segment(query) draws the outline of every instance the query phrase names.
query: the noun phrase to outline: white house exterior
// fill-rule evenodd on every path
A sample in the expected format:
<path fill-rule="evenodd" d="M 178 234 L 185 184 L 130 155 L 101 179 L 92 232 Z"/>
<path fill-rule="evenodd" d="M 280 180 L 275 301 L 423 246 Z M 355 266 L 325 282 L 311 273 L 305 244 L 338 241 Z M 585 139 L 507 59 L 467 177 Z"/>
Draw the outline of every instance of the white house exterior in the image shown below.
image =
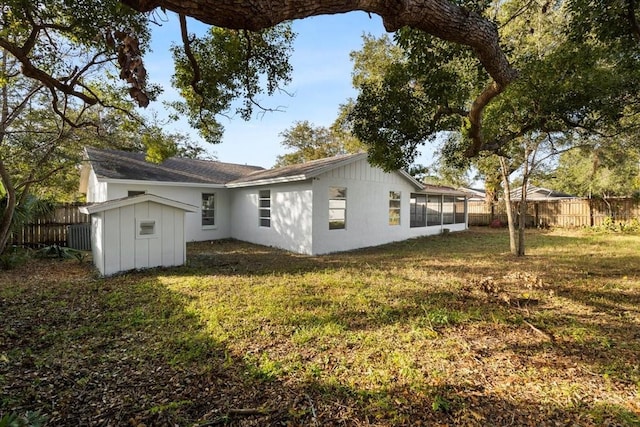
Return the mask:
<path fill-rule="evenodd" d="M 185 230 L 185 212 L 198 212 L 197 207 L 149 194 L 142 194 L 103 202 L 79 208 L 82 212 L 91 216 L 91 234 L 93 261 L 101 274 L 107 276 L 123 271 L 164 266 L 176 266 L 184 264 L 186 257 Z"/>
<path fill-rule="evenodd" d="M 144 162 L 144 155 L 108 150 L 86 149 L 88 161 L 82 172 L 81 189 L 86 191 L 88 203 L 98 203 L 142 193 L 155 195 L 189 205 L 199 206 L 197 213 L 186 213 L 185 241 L 199 241 L 230 238 L 276 247 L 303 254 L 321 254 L 349 250 L 440 233 L 445 229 L 459 231 L 467 229 L 466 200 L 463 192 L 443 187 L 426 187 L 403 171 L 387 172 L 368 164 L 365 153 L 340 156 L 269 170 L 256 167 L 185 159 L 171 159 L 159 165 Z"/>

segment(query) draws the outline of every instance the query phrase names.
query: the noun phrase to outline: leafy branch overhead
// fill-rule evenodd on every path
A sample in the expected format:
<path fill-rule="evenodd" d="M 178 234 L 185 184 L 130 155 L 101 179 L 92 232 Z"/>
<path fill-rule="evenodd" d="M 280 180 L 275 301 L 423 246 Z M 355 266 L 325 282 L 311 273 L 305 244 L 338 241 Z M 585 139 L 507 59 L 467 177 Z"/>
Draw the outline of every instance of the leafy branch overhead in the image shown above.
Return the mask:
<path fill-rule="evenodd" d="M 392 32 L 404 28 L 413 28 L 447 41 L 468 46 L 492 78 L 477 95 L 475 101 L 469 108 L 468 120 L 470 125 L 470 134 L 474 139 L 474 153 L 483 145 L 481 130 L 483 110 L 490 101 L 503 92 L 505 88 L 517 78 L 518 73 L 510 64 L 500 44 L 498 29 L 493 21 L 484 17 L 482 5 L 475 1 L 465 2 L 467 7 L 445 0 L 426 0 L 390 2 L 382 0 L 368 0 L 355 3 L 344 0 L 301 0 L 290 2 L 248 1 L 221 2 L 206 0 L 185 1 L 167 0 L 121 0 L 140 12 L 149 12 L 157 8 L 171 10 L 181 15 L 189 16 L 209 24 L 224 28 L 260 31 L 288 21 L 318 15 L 343 13 L 351 11 L 364 11 L 381 16 L 386 30 Z M 202 110 L 193 120 L 203 125 L 211 112 Z M 205 133 L 215 136 L 219 128 L 209 129 Z"/>
<path fill-rule="evenodd" d="M 205 139 L 213 143 L 219 142 L 222 135 L 222 126 L 216 118 L 220 115 L 230 115 L 237 114 L 247 121 L 252 116 L 254 109 L 265 111 L 270 109 L 261 104 L 258 96 L 262 94 L 271 95 L 289 83 L 292 70 L 289 60 L 295 35 L 287 23 L 263 31 L 232 30 L 212 27 L 206 35 L 200 38 L 188 33 L 186 19 L 180 16 L 182 39 L 182 45 L 174 45 L 172 49 L 175 65 L 175 74 L 171 83 L 179 90 L 183 100 L 171 104 L 178 112 L 188 117 L 191 125 L 198 130 Z"/>
<path fill-rule="evenodd" d="M 145 106 L 155 95 L 156 89 L 146 87 L 145 71 L 141 59 L 149 38 L 148 18 L 124 6 L 116 0 L 93 1 L 83 0 L 68 2 L 57 0 L 40 0 L 27 2 L 16 0 L 4 1 L 0 21 L 0 48 L 20 64 L 20 74 L 39 83 L 50 92 L 52 109 L 71 126 L 80 126 L 86 124 L 69 112 L 70 107 L 81 105 L 89 106 L 98 104 L 116 106 L 117 102 L 109 102 L 104 93 L 107 83 L 104 74 L 100 75 L 96 72 L 107 70 L 110 65 L 119 62 L 121 69 L 121 76 L 129 85 L 129 92 L 138 105 Z"/>
<path fill-rule="evenodd" d="M 366 39 L 358 71 L 372 67 L 379 71 L 377 78 L 356 82 L 359 94 L 350 116 L 356 137 L 369 144 L 370 161 L 389 170 L 409 165 L 422 144 L 439 136 L 445 141 L 442 151 L 452 162 L 463 163 L 483 150 L 512 157 L 523 139 L 535 138 L 539 135 L 572 135 L 576 137 L 611 136 L 633 133 L 640 125 L 640 57 L 636 54 L 639 45 L 628 21 L 629 14 L 622 14 L 620 9 L 602 6 L 600 12 L 606 19 L 587 18 L 575 5 L 579 0 L 554 3 L 525 0 L 510 0 L 488 7 L 486 13 L 496 18 L 504 47 L 521 76 L 488 104 L 475 119 L 476 107 L 490 81 L 469 48 L 443 41 L 422 31 L 405 28 L 396 33 L 395 42 L 402 50 L 402 55 L 389 56 L 385 67 L 380 67 L 374 56 L 366 53 L 375 43 Z"/>

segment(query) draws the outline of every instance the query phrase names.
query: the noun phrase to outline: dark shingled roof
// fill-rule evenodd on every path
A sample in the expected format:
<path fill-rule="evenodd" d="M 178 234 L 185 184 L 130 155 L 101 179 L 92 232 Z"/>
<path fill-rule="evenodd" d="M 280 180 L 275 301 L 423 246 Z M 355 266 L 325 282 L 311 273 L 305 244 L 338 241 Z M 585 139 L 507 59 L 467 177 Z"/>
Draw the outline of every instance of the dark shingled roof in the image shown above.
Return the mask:
<path fill-rule="evenodd" d="M 366 153 L 359 153 L 355 154 L 347 154 L 316 160 L 309 161 L 305 163 L 290 165 L 272 169 L 257 171 L 228 183 L 235 184 L 253 183 L 265 180 L 284 180 L 295 177 L 303 177 L 306 179 L 314 177 L 323 172 L 343 164 L 347 164 L 357 159 L 366 157 Z"/>
<path fill-rule="evenodd" d="M 257 171 L 263 171 L 262 167 L 184 158 L 170 158 L 159 164 L 150 163 L 144 160 L 146 154 L 113 150 L 100 150 L 93 148 L 86 148 L 85 150 L 92 167 L 98 177 L 113 179 L 148 181 L 218 184 L 225 184 Z"/>

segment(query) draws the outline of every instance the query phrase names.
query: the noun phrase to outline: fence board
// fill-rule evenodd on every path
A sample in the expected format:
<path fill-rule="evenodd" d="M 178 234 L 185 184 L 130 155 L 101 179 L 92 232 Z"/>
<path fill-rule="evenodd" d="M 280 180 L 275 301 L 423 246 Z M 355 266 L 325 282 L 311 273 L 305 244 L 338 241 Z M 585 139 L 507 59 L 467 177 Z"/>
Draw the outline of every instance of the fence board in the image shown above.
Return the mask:
<path fill-rule="evenodd" d="M 10 244 L 24 246 L 54 245 L 67 246 L 67 226 L 77 224 L 90 222 L 89 215 L 80 213 L 79 208 L 83 203 L 69 203 L 56 206 L 51 215 L 45 218 L 38 219 L 33 223 L 25 225 L 22 230 L 14 234 Z"/>
<path fill-rule="evenodd" d="M 627 223 L 635 219 L 640 221 L 640 201 L 630 198 L 618 198 L 605 200 L 595 199 L 579 199 L 562 199 L 538 201 L 528 201 L 526 220 L 526 226 L 557 227 L 577 227 L 600 226 L 609 218 L 618 223 Z M 469 225 L 489 225 L 495 218 L 505 223 L 507 219 L 504 201 L 490 205 L 483 201 L 469 201 L 468 207 L 469 217 Z"/>

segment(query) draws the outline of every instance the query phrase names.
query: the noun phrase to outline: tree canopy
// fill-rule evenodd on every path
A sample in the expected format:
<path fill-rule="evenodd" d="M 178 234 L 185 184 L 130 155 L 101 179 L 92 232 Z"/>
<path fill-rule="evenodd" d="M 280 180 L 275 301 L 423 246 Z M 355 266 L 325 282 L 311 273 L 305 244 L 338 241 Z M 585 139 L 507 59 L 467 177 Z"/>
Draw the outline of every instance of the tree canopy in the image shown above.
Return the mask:
<path fill-rule="evenodd" d="M 294 151 L 277 157 L 276 166 L 283 166 L 307 162 L 307 161 L 325 158 L 342 154 L 353 153 L 364 151 L 365 147 L 360 141 L 341 131 L 339 126 L 335 125 L 329 128 L 321 126 L 315 126 L 308 121 L 301 121 L 296 123 L 281 133 L 282 140 L 281 144 L 285 147 Z"/>

